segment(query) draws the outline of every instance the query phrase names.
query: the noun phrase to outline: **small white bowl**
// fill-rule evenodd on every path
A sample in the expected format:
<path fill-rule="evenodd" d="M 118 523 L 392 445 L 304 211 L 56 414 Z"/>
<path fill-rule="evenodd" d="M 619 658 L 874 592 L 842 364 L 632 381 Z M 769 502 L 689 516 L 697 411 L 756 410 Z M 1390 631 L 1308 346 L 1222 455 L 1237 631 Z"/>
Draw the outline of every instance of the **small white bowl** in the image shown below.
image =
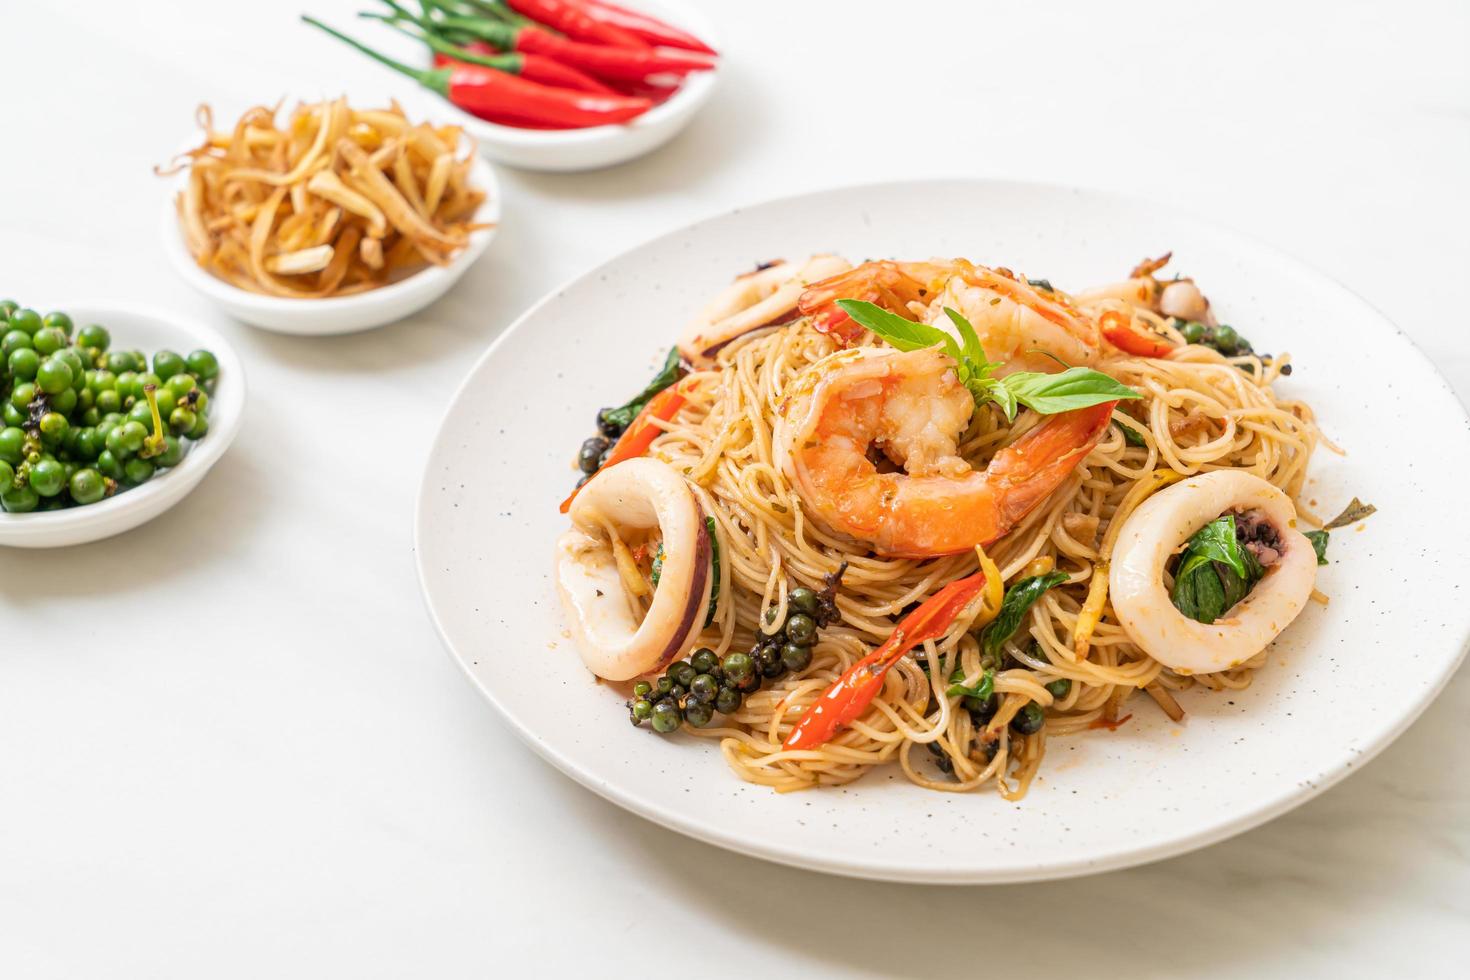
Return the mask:
<path fill-rule="evenodd" d="M 719 68 L 689 73 L 674 96 L 627 123 L 565 130 L 526 129 L 492 123 L 452 107 L 449 113 L 476 139 L 483 155 L 510 166 L 546 172 L 572 172 L 596 169 L 622 163 L 648 153 L 669 141 L 690 122 L 714 92 Z M 638 7 L 692 33 L 723 55 L 721 44 L 707 20 L 693 8 L 677 0 L 660 0 L 656 3 L 639 1 Z"/>
<path fill-rule="evenodd" d="M 487 248 L 497 230 L 496 226 L 471 233 L 468 245 L 445 266 L 429 266 L 401 280 L 379 288 L 345 296 L 314 299 L 300 299 L 259 294 L 235 286 L 202 269 L 189 252 L 176 211 L 175 196 L 185 185 L 189 173 L 181 171 L 166 202 L 162 225 L 163 245 L 176 271 L 196 290 L 242 322 L 277 332 L 300 335 L 332 335 L 362 331 L 400 320 L 430 305 L 451 288 Z M 473 160 L 471 183 L 487 195 L 472 220 L 497 226 L 501 215 L 501 191 L 493 169 L 483 158 Z"/>
<path fill-rule="evenodd" d="M 171 314 L 121 304 L 79 303 L 54 306 L 69 313 L 78 328 L 98 322 L 109 330 L 114 349 L 140 349 L 149 357 L 165 347 L 184 355 L 200 347 L 215 353 L 220 369 L 209 404 L 209 431 L 201 440 L 191 443 L 179 465 L 162 471 L 140 486 L 125 490 L 97 503 L 53 511 L 13 514 L 0 511 L 0 546 L 31 548 L 60 547 L 99 540 L 132 529 L 156 517 L 187 495 L 229 448 L 242 422 L 246 385 L 244 368 L 234 351 L 220 334 L 205 326 L 188 323 Z"/>

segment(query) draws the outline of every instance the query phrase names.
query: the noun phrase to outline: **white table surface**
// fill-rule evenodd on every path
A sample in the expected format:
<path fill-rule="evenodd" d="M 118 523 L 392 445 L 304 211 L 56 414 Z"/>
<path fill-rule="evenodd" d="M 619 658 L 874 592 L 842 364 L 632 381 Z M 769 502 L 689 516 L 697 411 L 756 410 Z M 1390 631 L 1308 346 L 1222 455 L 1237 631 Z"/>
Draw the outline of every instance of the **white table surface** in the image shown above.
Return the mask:
<path fill-rule="evenodd" d="M 1470 346 L 1462 293 L 1470 257 L 1470 13 L 1462 3 L 1218 4 L 1210 15 L 1178 3 L 1033 4 L 707 1 L 730 54 L 720 92 L 691 129 L 658 154 L 616 170 L 564 177 L 506 171 L 503 232 L 452 295 L 412 321 L 362 336 L 320 340 L 277 337 L 228 322 L 174 278 L 156 240 L 166 190 L 148 169 L 190 136 L 195 103 L 212 100 L 226 120 L 251 102 L 339 93 L 432 108 L 430 98 L 293 20 L 301 7 L 388 44 L 387 32 L 351 19 L 352 0 L 110 3 L 74 1 L 1 7 L 0 292 L 44 308 L 91 297 L 157 304 L 222 326 L 248 363 L 252 393 L 243 432 L 229 454 L 185 503 L 141 530 L 95 545 L 36 554 L 0 549 L 0 976 L 162 976 L 461 977 L 510 974 L 741 975 L 1448 976 L 1461 971 L 1470 900 L 1470 679 L 1463 671 L 1420 720 L 1363 772 L 1274 823 L 1201 852 L 1131 871 L 1044 885 L 955 889 L 868 884 L 777 867 L 689 841 L 625 813 L 560 776 L 510 734 L 439 647 L 419 598 L 411 551 L 411 509 L 428 441 L 454 387 L 487 342 L 540 294 L 639 241 L 730 206 L 831 185 L 921 176 L 990 176 L 1082 184 L 1153 197 L 1215 218 L 1310 260 L 1378 305 L 1428 352 L 1464 399 L 1470 395 Z"/>

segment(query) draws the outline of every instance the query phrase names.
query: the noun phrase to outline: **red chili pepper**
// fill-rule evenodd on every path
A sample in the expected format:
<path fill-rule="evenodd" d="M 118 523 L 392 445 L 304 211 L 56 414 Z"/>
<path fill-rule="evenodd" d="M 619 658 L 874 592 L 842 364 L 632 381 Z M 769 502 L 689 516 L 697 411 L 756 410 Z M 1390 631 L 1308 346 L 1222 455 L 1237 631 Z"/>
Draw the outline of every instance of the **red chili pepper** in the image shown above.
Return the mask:
<path fill-rule="evenodd" d="M 950 583 L 903 619 L 884 643 L 844 672 L 802 716 L 784 742 L 784 750 L 813 749 L 827 742 L 862 713 L 881 689 L 888 670 L 911 649 L 923 642 L 943 636 L 954 621 L 980 593 L 986 582 L 984 571 L 978 571 L 967 577 Z"/>
<path fill-rule="evenodd" d="M 489 67 L 454 61 L 443 67 L 430 70 L 416 69 L 395 61 L 312 18 L 303 16 L 303 20 L 325 31 L 378 61 L 416 80 L 422 85 L 443 95 L 453 104 L 476 115 L 511 117 L 543 125 L 578 127 L 622 122 L 640 115 L 652 105 L 648 99 L 574 91 L 537 84 Z"/>
<path fill-rule="evenodd" d="M 533 25 L 515 26 L 488 18 L 448 16 L 434 20 L 440 30 L 458 31 L 486 41 L 501 50 L 544 55 L 563 63 L 603 78 L 638 81 L 651 75 L 670 74 L 679 75 L 694 71 L 711 69 L 714 65 L 707 57 L 682 52 L 648 49 L 635 50 L 583 43 L 566 39 Z"/>
<path fill-rule="evenodd" d="M 677 48 L 714 55 L 718 53 L 695 36 L 648 15 L 599 0 L 573 0 L 593 19 L 607 25 L 618 27 L 656 46 Z"/>
<path fill-rule="evenodd" d="M 663 430 L 658 426 L 651 424 L 652 418 L 667 422 L 682 408 L 686 401 L 677 384 L 659 392 L 650 399 L 619 439 L 598 472 L 623 461 L 644 455 L 653 441 Z M 574 490 L 560 505 L 560 512 L 566 514 L 579 489 Z"/>
<path fill-rule="evenodd" d="M 438 68 L 455 61 L 497 69 L 529 81 L 560 88 L 608 94 L 623 94 L 584 73 L 543 56 L 515 53 L 500 53 L 485 41 L 476 40 L 465 46 L 456 45 L 432 33 L 426 21 L 418 18 L 408 18 L 426 30 L 423 34 L 414 33 L 403 26 L 398 17 L 370 15 L 383 21 L 395 29 L 424 43 L 434 52 L 433 63 Z"/>
<path fill-rule="evenodd" d="M 505 0 L 507 6 L 519 13 L 545 25 L 556 29 L 573 39 L 637 50 L 651 47 L 644 40 L 618 26 L 597 21 L 581 8 L 564 0 Z"/>
<path fill-rule="evenodd" d="M 1159 358 L 1166 357 L 1177 348 L 1156 334 L 1136 328 L 1130 315 L 1115 310 L 1103 312 L 1099 322 L 1104 337 L 1112 344 L 1127 353 L 1137 356 Z"/>

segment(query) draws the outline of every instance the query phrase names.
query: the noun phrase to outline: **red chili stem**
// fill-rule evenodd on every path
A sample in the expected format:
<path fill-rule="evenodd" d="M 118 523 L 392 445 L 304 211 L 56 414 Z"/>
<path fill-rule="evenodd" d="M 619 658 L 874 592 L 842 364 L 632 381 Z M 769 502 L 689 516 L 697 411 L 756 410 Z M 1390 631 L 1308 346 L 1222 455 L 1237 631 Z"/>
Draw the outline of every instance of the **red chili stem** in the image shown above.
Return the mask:
<path fill-rule="evenodd" d="M 506 5 L 515 11 L 540 23 L 560 31 L 570 38 L 591 43 L 636 50 L 650 48 L 649 44 L 637 36 L 617 26 L 600 22 L 591 17 L 581 8 L 564 0 L 506 0 Z"/>
<path fill-rule="evenodd" d="M 413 17 L 404 13 L 399 15 L 362 14 L 362 16 L 380 20 L 397 30 L 426 44 L 437 54 L 435 65 L 441 65 L 441 58 L 497 69 L 530 81 L 559 88 L 606 94 L 624 94 L 581 72 L 539 55 L 515 53 L 494 53 L 494 49 L 485 41 L 475 41 L 469 46 L 456 45 L 432 32 L 432 21 Z M 404 18 L 419 25 L 425 33 L 416 33 L 403 26 Z M 389 3 L 395 11 L 403 11 L 395 4 Z"/>
<path fill-rule="evenodd" d="M 422 85 L 445 96 L 452 104 L 478 115 L 489 114 L 514 115 L 529 121 L 548 125 L 576 127 L 600 125 L 626 121 L 646 111 L 651 105 L 648 99 L 566 90 L 530 82 L 494 68 L 454 61 L 441 68 L 417 69 L 401 63 L 310 17 L 302 16 L 304 20 L 385 65 L 416 80 Z"/>
<path fill-rule="evenodd" d="M 697 70 L 708 70 L 714 66 L 709 59 L 681 52 L 624 49 L 583 43 L 566 39 L 535 26 L 514 27 L 493 19 L 448 16 L 434 20 L 436 25 L 443 30 L 460 31 L 488 42 L 501 50 L 543 55 L 605 79 L 640 81 L 653 74 L 682 74 Z"/>
<path fill-rule="evenodd" d="M 620 28 L 655 46 L 671 47 L 713 55 L 718 53 L 695 36 L 649 15 L 598 0 L 574 0 L 589 17 L 606 25 Z"/>

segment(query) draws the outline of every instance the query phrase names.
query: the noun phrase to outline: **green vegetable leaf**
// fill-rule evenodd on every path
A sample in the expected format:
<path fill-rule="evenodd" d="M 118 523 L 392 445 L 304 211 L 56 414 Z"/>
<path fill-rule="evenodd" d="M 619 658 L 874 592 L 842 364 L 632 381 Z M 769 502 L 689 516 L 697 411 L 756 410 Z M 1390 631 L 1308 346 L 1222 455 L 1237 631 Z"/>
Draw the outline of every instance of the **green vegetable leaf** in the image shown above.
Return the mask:
<path fill-rule="evenodd" d="M 842 298 L 836 302 L 854 321 L 878 335 L 895 348 L 907 351 L 943 346 L 946 353 L 956 362 L 960 379 L 971 393 L 977 406 L 993 400 L 1010 420 L 1014 420 L 1019 404 L 1048 415 L 1117 400 L 1142 397 L 1106 374 L 1086 368 L 1071 367 L 1057 374 L 1021 372 L 998 379 L 990 376 L 1000 364 L 988 360 L 976 330 L 962 314 L 948 306 L 943 309 L 961 338 L 959 344 L 949 333 L 931 325 L 914 322 L 868 302 Z"/>
<path fill-rule="evenodd" d="M 1304 532 L 1305 536 L 1311 541 L 1316 555 L 1318 565 L 1327 565 L 1326 552 L 1330 536 L 1327 530 L 1313 530 Z"/>
<path fill-rule="evenodd" d="M 1126 424 L 1116 423 L 1121 431 L 1127 444 L 1133 446 L 1142 447 L 1146 447 L 1147 444 L 1143 436 L 1136 430 Z"/>
<path fill-rule="evenodd" d="M 1364 504 L 1358 498 L 1354 497 L 1348 506 L 1335 518 L 1324 526 L 1324 530 L 1334 530 L 1362 520 L 1376 512 L 1376 506 L 1369 504 Z"/>
<path fill-rule="evenodd" d="M 655 590 L 658 586 L 660 581 L 662 568 L 665 558 L 665 551 L 661 542 L 657 547 L 651 563 L 651 573 L 650 577 L 651 585 Z"/>
<path fill-rule="evenodd" d="M 1247 569 L 1237 537 L 1234 515 L 1224 515 L 1201 528 L 1188 542 L 1184 555 L 1222 562 L 1230 567 L 1241 578 L 1247 576 Z"/>
<path fill-rule="evenodd" d="M 709 626 L 713 621 L 716 611 L 720 592 L 721 564 L 721 557 L 719 541 L 716 531 L 716 520 L 712 517 L 705 517 L 705 526 L 711 543 L 711 570 L 712 582 L 707 615 L 704 625 Z M 660 544 L 660 557 L 662 553 L 662 548 Z"/>
<path fill-rule="evenodd" d="M 682 373 L 678 348 L 674 347 L 670 351 L 661 370 L 644 389 L 630 401 L 619 407 L 602 411 L 599 417 L 607 424 L 625 428 L 630 424 L 652 397 L 678 380 Z"/>
<path fill-rule="evenodd" d="M 1224 586 L 1213 562 L 1201 555 L 1180 562 L 1175 574 L 1174 588 L 1171 597 L 1172 602 L 1183 615 L 1203 623 L 1213 623 L 1227 609 Z"/>
<path fill-rule="evenodd" d="M 949 355 L 962 364 L 962 354 L 953 337 L 944 331 L 932 326 L 916 322 L 885 310 L 870 302 L 850 299 L 839 299 L 836 304 L 857 323 L 875 333 L 897 349 L 907 351 L 926 349 L 942 344 Z"/>
<path fill-rule="evenodd" d="M 965 360 L 971 363 L 965 365 L 975 376 L 982 376 L 997 365 L 989 362 L 978 336 L 972 325 L 962 314 L 950 307 L 944 307 L 944 312 L 956 328 L 961 337 L 962 349 Z"/>
<path fill-rule="evenodd" d="M 1177 565 L 1171 599 L 1182 614 L 1203 623 L 1213 623 L 1245 597 L 1264 572 L 1254 556 L 1238 542 L 1234 515 L 1224 515 L 1201 528 L 1188 542 Z"/>
<path fill-rule="evenodd" d="M 1041 414 L 1055 414 L 1118 400 L 1139 399 L 1140 395 L 1110 376 L 1088 368 L 1073 367 L 1055 374 L 1032 372 L 1019 372 L 1000 379 L 1019 403 Z"/>
<path fill-rule="evenodd" d="M 965 676 L 963 670 L 957 668 L 949 677 L 949 685 L 945 693 L 949 696 L 966 696 L 973 697 L 983 700 L 989 697 L 993 692 L 993 670 L 985 669 L 980 678 L 975 684 L 966 686 L 963 682 Z"/>
<path fill-rule="evenodd" d="M 1038 599 L 1049 589 L 1066 581 L 1069 575 L 1055 571 L 1044 575 L 1025 578 L 1013 585 L 1004 595 L 999 613 L 986 627 L 981 637 L 982 653 L 998 659 L 1004 644 L 1016 633 L 1025 615 Z"/>
<path fill-rule="evenodd" d="M 979 381 L 971 382 L 970 389 L 976 399 L 977 405 L 982 403 L 986 399 L 995 401 L 1005 415 L 1008 421 L 1014 421 L 1018 408 L 1016 397 L 1001 379 L 986 378 Z"/>

